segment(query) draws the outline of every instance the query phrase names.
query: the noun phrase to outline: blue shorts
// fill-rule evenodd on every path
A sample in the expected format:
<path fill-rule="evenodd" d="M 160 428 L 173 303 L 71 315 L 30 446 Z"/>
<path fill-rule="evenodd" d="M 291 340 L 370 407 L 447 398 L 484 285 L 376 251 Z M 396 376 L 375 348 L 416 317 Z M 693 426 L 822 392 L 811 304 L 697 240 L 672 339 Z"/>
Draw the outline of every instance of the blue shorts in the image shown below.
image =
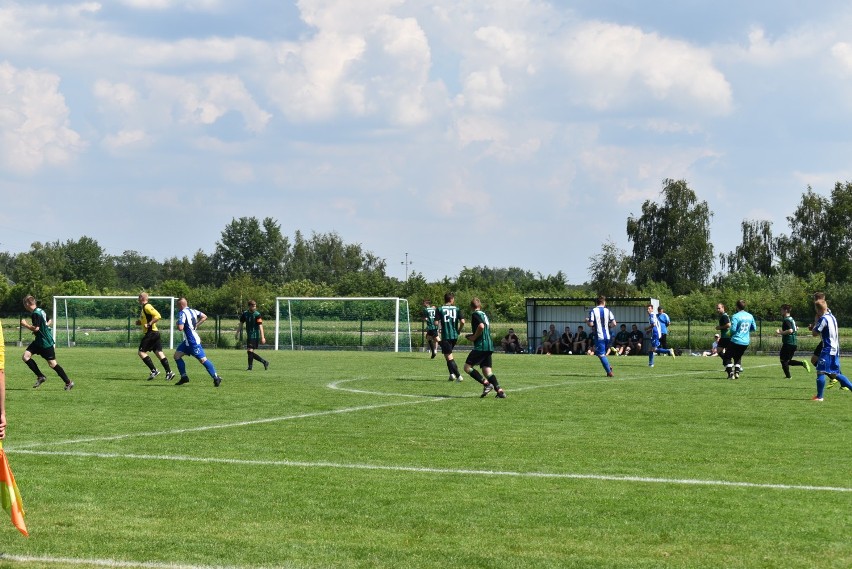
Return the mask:
<path fill-rule="evenodd" d="M 200 360 L 206 357 L 203 347 L 199 344 L 192 346 L 190 346 L 185 340 L 177 347 L 177 351 L 185 354 L 190 355 Z"/>
<path fill-rule="evenodd" d="M 599 357 L 604 356 L 607 354 L 609 347 L 609 343 L 607 340 L 597 339 L 595 341 L 595 355 Z"/>
<path fill-rule="evenodd" d="M 826 354 L 822 353 L 816 365 L 817 372 L 823 374 L 836 375 L 841 373 L 840 367 L 839 356 Z"/>

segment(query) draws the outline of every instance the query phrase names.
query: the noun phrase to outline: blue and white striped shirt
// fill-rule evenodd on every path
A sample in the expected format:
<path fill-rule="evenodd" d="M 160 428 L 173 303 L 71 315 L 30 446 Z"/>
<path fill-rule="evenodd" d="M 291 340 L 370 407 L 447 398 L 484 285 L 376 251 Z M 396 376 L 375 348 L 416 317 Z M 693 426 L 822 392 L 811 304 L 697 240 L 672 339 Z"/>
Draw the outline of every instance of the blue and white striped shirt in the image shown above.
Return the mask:
<path fill-rule="evenodd" d="M 839 336 L 836 318 L 830 312 L 821 316 L 814 329 L 820 332 L 823 345 L 823 354 L 832 355 L 839 355 L 840 351 L 839 346 Z"/>
<path fill-rule="evenodd" d="M 604 306 L 597 306 L 590 311 L 587 323 L 594 328 L 598 339 L 599 340 L 608 342 L 611 338 L 610 324 L 615 324 L 615 319 L 613 314 L 609 309 Z"/>

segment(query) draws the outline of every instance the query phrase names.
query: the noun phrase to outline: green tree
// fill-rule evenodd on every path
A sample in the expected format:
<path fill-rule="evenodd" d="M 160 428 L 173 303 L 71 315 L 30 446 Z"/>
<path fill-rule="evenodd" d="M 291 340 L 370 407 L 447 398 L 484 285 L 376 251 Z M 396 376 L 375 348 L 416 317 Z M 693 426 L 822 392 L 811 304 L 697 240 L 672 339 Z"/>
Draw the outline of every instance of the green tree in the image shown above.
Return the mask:
<path fill-rule="evenodd" d="M 163 265 L 156 260 L 129 249 L 121 255 L 112 258 L 112 262 L 115 269 L 118 287 L 127 290 L 150 290 L 162 280 L 163 272 Z"/>
<path fill-rule="evenodd" d="M 285 262 L 289 247 L 289 242 L 281 233 L 279 224 L 270 218 L 265 218 L 262 223 L 256 217 L 241 217 L 230 222 L 224 229 L 213 254 L 213 264 L 218 272 L 217 282 L 223 282 L 229 276 L 241 273 L 248 273 L 258 278 L 277 283 L 283 282 Z"/>
<path fill-rule="evenodd" d="M 772 222 L 764 220 L 743 220 L 741 224 L 742 234 L 742 241 L 733 252 L 720 256 L 722 271 L 737 272 L 749 267 L 757 274 L 770 277 L 775 271 L 775 252 L 778 247 L 777 240 L 773 237 Z"/>
<path fill-rule="evenodd" d="M 635 276 L 636 284 L 640 288 L 649 281 L 659 281 L 667 283 L 676 294 L 685 294 L 695 288 L 706 284 L 711 273 L 713 261 L 713 247 L 710 240 L 710 221 L 712 214 L 706 202 L 700 202 L 684 180 L 665 179 L 661 193 L 662 203 L 658 204 L 646 199 L 642 206 L 642 216 L 636 217 L 630 216 L 627 221 L 627 236 L 633 244 L 631 269 Z"/>
<path fill-rule="evenodd" d="M 824 223 L 831 204 L 829 199 L 814 192 L 809 185 L 798 206 L 792 215 L 786 218 L 792 231 L 789 236 L 779 236 L 778 241 L 778 248 L 782 271 L 788 271 L 798 276 L 803 277 L 825 269 L 829 252 L 829 236 Z"/>
<path fill-rule="evenodd" d="M 633 291 L 633 287 L 629 284 L 628 280 L 630 269 L 630 259 L 625 251 L 619 248 L 613 241 L 608 239 L 602 246 L 600 254 L 590 257 L 590 264 L 588 270 L 591 277 L 590 285 L 597 293 L 607 296 L 627 296 Z"/>

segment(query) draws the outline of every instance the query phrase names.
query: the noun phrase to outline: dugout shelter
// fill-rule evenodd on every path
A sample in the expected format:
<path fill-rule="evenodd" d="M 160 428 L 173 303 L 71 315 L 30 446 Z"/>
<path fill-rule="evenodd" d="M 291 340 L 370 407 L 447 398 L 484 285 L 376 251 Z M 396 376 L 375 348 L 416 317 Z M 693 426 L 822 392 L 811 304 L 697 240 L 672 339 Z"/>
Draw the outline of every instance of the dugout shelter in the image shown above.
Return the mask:
<path fill-rule="evenodd" d="M 568 297 L 546 298 L 526 297 L 527 336 L 529 353 L 535 353 L 542 342 L 542 331 L 548 329 L 552 323 L 560 335 L 564 332 L 565 326 L 570 326 L 573 334 L 581 324 L 587 330 L 587 318 L 590 310 L 597 306 L 597 297 L 575 298 Z M 656 312 L 660 300 L 648 297 L 607 297 L 607 306 L 613 313 L 618 325 L 626 324 L 629 331 L 634 323 L 643 331 L 648 324 L 647 305 L 652 304 Z"/>

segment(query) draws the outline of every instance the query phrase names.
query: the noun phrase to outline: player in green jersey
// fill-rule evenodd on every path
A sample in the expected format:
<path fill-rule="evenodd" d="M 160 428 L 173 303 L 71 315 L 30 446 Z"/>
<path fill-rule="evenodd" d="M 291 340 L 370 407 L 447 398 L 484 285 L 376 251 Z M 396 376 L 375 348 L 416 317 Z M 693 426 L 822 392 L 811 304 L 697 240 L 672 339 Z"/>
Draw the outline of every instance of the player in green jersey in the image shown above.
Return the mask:
<path fill-rule="evenodd" d="M 436 309 L 436 320 L 440 328 L 440 343 L 442 354 L 444 355 L 449 373 L 449 381 L 462 381 L 462 377 L 457 365 L 454 360 L 453 351 L 465 321 L 458 307 L 455 306 L 455 297 L 453 292 L 447 292 L 444 296 L 444 305 Z"/>
<path fill-rule="evenodd" d="M 782 344 L 779 356 L 786 379 L 791 379 L 790 366 L 797 366 L 804 367 L 809 374 L 811 370 L 811 365 L 806 361 L 793 360 L 797 347 L 797 327 L 795 322 L 791 315 L 792 306 L 788 304 L 784 304 L 781 308 L 782 323 L 781 328 L 776 330 L 776 334 L 782 337 Z"/>
<path fill-rule="evenodd" d="M 253 363 L 256 359 L 264 366 L 264 370 L 268 370 L 269 362 L 257 354 L 256 351 L 260 344 L 266 343 L 263 327 L 263 322 L 261 314 L 257 309 L 257 304 L 255 300 L 248 300 L 248 309 L 241 314 L 240 321 L 236 334 L 236 338 L 240 337 L 242 330 L 244 324 L 246 328 L 246 346 L 248 366 L 246 371 L 252 371 L 253 367 Z"/>
<path fill-rule="evenodd" d="M 481 302 L 477 296 L 471 300 L 470 306 L 472 313 L 471 319 L 473 332 L 465 336 L 469 341 L 473 342 L 474 348 L 469 354 L 464 365 L 464 371 L 470 375 L 474 380 L 483 385 L 483 391 L 480 397 L 485 398 L 492 390 L 496 390 L 496 397 L 505 398 L 506 394 L 500 386 L 492 370 L 492 357 L 494 350 L 494 346 L 490 331 L 490 323 L 486 314 L 482 311 Z M 479 365 L 483 373 L 481 373 L 473 367 Z"/>
<path fill-rule="evenodd" d="M 26 349 L 22 356 L 23 360 L 36 376 L 36 382 L 32 387 L 37 388 L 47 380 L 32 357 L 37 354 L 42 356 L 63 381 L 65 385 L 65 390 L 71 390 L 75 385 L 68 377 L 65 371 L 57 362 L 54 348 L 55 344 L 49 320 L 43 309 L 37 307 L 36 299 L 31 295 L 27 295 L 23 300 L 24 308 L 31 313 L 29 322 L 25 319 L 20 320 L 21 325 L 35 334 L 35 339 Z"/>
<path fill-rule="evenodd" d="M 426 327 L 426 339 L 430 348 L 431 358 L 436 358 L 438 345 L 440 338 L 436 321 L 436 307 L 433 306 L 430 299 L 423 299 L 423 308 L 421 312 L 422 319 Z"/>

